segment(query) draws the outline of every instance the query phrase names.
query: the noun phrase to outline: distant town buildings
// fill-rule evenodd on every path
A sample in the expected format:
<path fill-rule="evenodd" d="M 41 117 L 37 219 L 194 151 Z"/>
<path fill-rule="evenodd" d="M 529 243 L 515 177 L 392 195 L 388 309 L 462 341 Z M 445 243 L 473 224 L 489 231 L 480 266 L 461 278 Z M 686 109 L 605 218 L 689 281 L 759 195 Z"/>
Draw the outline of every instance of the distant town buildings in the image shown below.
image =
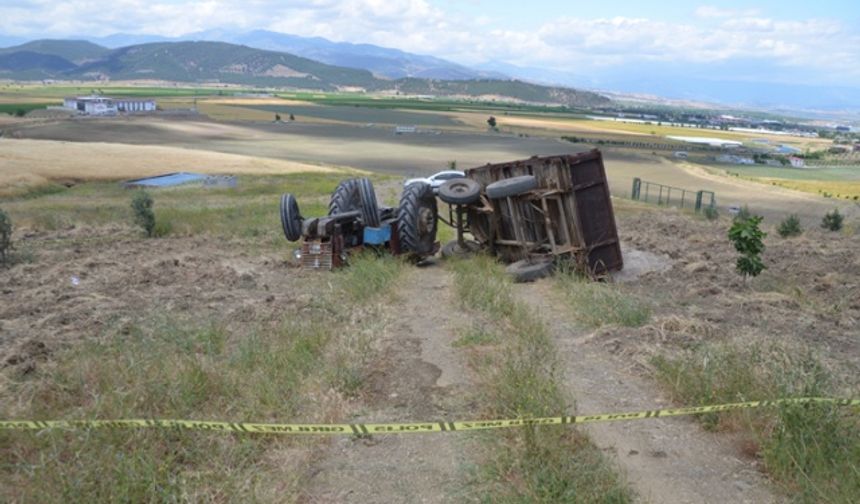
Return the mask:
<path fill-rule="evenodd" d="M 805 160 L 802 158 L 792 156 L 788 158 L 790 163 L 792 167 L 797 168 L 804 168 L 805 166 Z"/>
<path fill-rule="evenodd" d="M 742 146 L 742 142 L 718 138 L 700 137 L 678 136 L 667 136 L 667 138 L 692 144 L 707 145 L 712 147 L 729 148 L 738 148 Z"/>
<path fill-rule="evenodd" d="M 755 163 L 754 159 L 749 157 L 727 154 L 725 154 L 716 156 L 716 161 L 723 163 L 735 164 L 746 165 L 754 165 Z"/>
<path fill-rule="evenodd" d="M 81 114 L 90 115 L 116 115 L 120 113 L 130 114 L 137 113 L 154 112 L 157 107 L 155 100 L 149 99 L 113 98 L 95 95 L 90 96 L 74 97 L 68 97 L 64 98 L 64 108 L 75 111 Z"/>
<path fill-rule="evenodd" d="M 398 135 L 406 133 L 416 133 L 417 131 L 417 127 L 415 126 L 409 126 L 399 125 L 395 127 L 395 134 L 399 134 Z"/>

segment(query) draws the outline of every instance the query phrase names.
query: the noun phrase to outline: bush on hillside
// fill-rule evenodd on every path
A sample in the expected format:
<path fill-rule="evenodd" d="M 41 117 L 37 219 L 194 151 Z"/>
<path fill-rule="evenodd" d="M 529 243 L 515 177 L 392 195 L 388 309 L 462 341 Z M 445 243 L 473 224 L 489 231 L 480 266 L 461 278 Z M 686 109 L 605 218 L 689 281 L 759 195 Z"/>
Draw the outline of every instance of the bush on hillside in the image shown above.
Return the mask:
<path fill-rule="evenodd" d="M 133 210 L 135 223 L 142 228 L 148 237 L 152 237 L 155 229 L 155 215 L 153 209 L 153 200 L 149 194 L 142 190 L 138 190 L 134 195 L 132 199 L 131 206 Z"/>
<path fill-rule="evenodd" d="M 779 224 L 777 231 L 780 236 L 784 238 L 801 235 L 803 231 L 797 215 L 791 214 Z"/>

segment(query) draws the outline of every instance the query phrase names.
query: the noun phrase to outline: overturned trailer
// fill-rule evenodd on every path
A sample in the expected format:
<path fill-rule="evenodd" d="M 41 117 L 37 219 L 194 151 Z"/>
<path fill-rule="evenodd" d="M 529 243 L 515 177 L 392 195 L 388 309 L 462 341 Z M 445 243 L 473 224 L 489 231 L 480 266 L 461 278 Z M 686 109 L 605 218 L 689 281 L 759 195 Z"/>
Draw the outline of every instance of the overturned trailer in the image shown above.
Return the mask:
<path fill-rule="evenodd" d="M 303 240 L 299 255 L 304 266 L 316 269 L 332 269 L 346 263 L 348 251 L 371 246 L 388 250 L 395 254 L 406 254 L 418 262 L 440 250 L 436 240 L 437 220 L 457 228 L 457 240 L 441 248 L 444 256 L 486 250 L 510 264 L 508 270 L 519 280 L 527 281 L 547 275 L 561 263 L 596 277 L 622 268 L 623 263 L 601 151 L 593 150 L 582 154 L 540 157 L 473 168 L 465 171 L 465 178 L 448 180 L 439 189 L 438 197 L 448 204 L 448 219 L 439 214 L 434 193 L 429 185 L 420 183 L 406 185 L 397 208 L 379 207 L 370 180 L 353 178 L 342 182 L 332 195 L 328 216 L 309 219 L 302 218 L 293 195 L 285 194 L 281 202 L 281 221 L 288 240 Z M 470 233 L 475 240 L 465 239 Z"/>
<path fill-rule="evenodd" d="M 524 279 L 551 269 L 560 260 L 573 261 L 573 266 L 593 275 L 601 275 L 622 269 L 623 263 L 608 184 L 600 151 L 593 150 L 582 154 L 540 157 L 506 163 L 492 164 L 466 170 L 466 177 L 473 182 L 451 181 L 440 187 L 440 198 L 452 205 L 449 223 L 458 228 L 458 249 L 462 251 L 475 249 L 462 238 L 467 232 L 472 234 L 480 247 L 487 249 L 512 265 L 511 273 L 524 272 Z"/>

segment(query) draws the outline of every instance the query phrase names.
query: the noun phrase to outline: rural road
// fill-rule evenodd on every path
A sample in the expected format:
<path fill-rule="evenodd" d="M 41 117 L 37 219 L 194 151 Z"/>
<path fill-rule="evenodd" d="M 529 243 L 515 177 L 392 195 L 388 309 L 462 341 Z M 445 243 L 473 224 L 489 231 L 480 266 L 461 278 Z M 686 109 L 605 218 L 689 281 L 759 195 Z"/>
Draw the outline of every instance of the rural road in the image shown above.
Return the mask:
<path fill-rule="evenodd" d="M 742 460 L 728 436 L 704 432 L 691 418 L 662 418 L 653 420 L 589 425 L 584 429 L 596 445 L 610 455 L 624 473 L 640 501 L 657 504 L 670 503 L 682 504 L 725 503 L 769 504 L 783 502 L 771 493 L 764 478 L 751 462 Z M 653 389 L 657 387 L 630 373 L 601 347 L 589 344 L 588 335 L 565 317 L 566 310 L 558 301 L 548 280 L 530 284 L 517 285 L 515 289 L 520 301 L 532 307 L 550 327 L 564 371 L 565 386 L 576 402 L 578 414 L 583 414 L 647 410 L 670 405 Z"/>

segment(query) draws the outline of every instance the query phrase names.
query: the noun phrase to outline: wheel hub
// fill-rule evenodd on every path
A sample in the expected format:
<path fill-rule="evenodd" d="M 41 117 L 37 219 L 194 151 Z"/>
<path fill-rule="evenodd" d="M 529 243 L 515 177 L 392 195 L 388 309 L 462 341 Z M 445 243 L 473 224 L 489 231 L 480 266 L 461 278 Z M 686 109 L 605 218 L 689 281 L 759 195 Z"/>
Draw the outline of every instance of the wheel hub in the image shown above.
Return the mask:
<path fill-rule="evenodd" d="M 427 208 L 421 208 L 418 213 L 418 229 L 421 234 L 426 234 L 431 232 L 435 223 L 435 217 L 434 213 L 431 209 Z"/>

